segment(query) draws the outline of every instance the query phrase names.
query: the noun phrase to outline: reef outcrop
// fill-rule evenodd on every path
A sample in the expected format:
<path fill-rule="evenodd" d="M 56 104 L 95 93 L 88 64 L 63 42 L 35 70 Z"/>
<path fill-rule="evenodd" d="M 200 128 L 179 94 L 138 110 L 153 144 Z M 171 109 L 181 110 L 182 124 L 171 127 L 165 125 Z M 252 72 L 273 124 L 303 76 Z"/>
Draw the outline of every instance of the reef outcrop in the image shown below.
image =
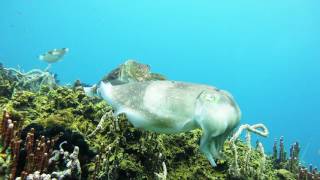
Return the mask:
<path fill-rule="evenodd" d="M 55 179 L 99 179 L 103 180 L 130 179 L 274 179 L 320 179 L 318 169 L 311 167 L 309 171 L 299 163 L 299 144 L 293 145 L 288 158 L 284 151 L 283 140 L 280 140 L 280 149 L 275 143 L 274 154 L 269 155 L 264 152 L 262 143 L 258 142 L 256 146 L 252 146 L 249 140 L 235 139 L 232 144 L 229 140 L 223 145 L 224 158 L 217 162 L 217 167 L 213 168 L 205 157 L 200 153 L 199 142 L 202 132 L 196 129 L 190 132 L 169 135 L 154 133 L 135 128 L 127 120 L 125 114 L 121 114 L 116 118 L 110 115 L 112 108 L 104 101 L 96 97 L 87 97 L 81 84 L 77 82 L 74 87 L 62 86 L 57 84 L 53 85 L 42 80 L 37 89 L 31 89 L 27 86 L 22 86 L 16 78 L 7 68 L 1 67 L 0 72 L 0 108 L 1 136 L 0 147 L 1 151 L 0 158 L 0 177 L 7 179 Z M 236 146 L 237 158 L 236 167 L 234 146 Z M 162 75 L 151 75 L 158 77 L 162 80 Z M 109 80 L 119 76 L 109 76 Z M 119 70 L 115 70 L 112 74 L 117 74 Z M 101 127 L 95 132 L 97 125 Z M 53 77 L 52 73 L 48 72 Z"/>

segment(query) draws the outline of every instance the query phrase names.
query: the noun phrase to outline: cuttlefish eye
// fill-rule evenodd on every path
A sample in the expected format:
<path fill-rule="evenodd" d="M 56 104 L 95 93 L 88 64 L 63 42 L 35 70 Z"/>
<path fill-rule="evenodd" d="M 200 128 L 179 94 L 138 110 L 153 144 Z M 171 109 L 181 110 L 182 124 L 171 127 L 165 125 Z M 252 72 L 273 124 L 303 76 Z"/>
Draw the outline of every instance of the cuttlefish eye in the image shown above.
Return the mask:
<path fill-rule="evenodd" d="M 217 102 L 219 98 L 216 94 L 208 94 L 205 99 L 210 102 Z"/>

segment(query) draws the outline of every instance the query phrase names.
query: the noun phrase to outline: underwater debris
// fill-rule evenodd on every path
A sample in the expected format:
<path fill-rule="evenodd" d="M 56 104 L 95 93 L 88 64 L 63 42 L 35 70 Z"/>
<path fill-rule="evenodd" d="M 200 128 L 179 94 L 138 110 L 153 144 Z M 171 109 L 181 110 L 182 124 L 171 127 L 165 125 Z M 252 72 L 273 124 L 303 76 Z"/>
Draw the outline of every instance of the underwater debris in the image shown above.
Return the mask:
<path fill-rule="evenodd" d="M 6 88 L 14 90 L 11 93 L 15 91 L 16 90 L 25 90 L 34 92 L 38 92 L 41 88 L 45 86 L 51 88 L 52 88 L 58 85 L 56 81 L 55 76 L 48 71 L 46 70 L 34 69 L 30 71 L 25 73 L 20 71 L 20 70 L 12 68 L 2 68 L 0 71 L 2 71 L 0 75 L 4 77 L 1 78 L 4 78 L 12 82 L 11 87 L 7 85 Z"/>
<path fill-rule="evenodd" d="M 69 48 L 62 48 L 60 49 L 54 49 L 47 52 L 39 56 L 39 59 L 48 63 L 54 63 L 59 61 L 62 60 L 63 56 L 68 52 L 69 52 Z"/>

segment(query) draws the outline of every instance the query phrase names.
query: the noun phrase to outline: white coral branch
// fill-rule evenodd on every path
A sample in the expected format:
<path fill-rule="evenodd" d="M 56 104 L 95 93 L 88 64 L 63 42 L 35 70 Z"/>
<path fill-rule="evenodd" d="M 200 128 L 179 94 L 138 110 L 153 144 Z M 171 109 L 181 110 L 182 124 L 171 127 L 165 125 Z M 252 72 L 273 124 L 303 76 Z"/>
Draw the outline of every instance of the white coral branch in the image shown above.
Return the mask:
<path fill-rule="evenodd" d="M 260 123 L 260 124 L 251 125 L 251 126 L 248 124 L 241 125 L 237 131 L 230 140 L 231 141 L 236 141 L 244 130 L 246 130 L 250 132 L 252 132 L 261 136 L 266 137 L 269 135 L 269 132 L 265 125 Z M 260 129 L 262 130 L 259 130 Z"/>
<path fill-rule="evenodd" d="M 162 162 L 163 170 L 163 172 L 161 173 L 155 173 L 155 174 L 159 180 L 166 180 L 167 176 L 167 168 L 165 162 Z"/>

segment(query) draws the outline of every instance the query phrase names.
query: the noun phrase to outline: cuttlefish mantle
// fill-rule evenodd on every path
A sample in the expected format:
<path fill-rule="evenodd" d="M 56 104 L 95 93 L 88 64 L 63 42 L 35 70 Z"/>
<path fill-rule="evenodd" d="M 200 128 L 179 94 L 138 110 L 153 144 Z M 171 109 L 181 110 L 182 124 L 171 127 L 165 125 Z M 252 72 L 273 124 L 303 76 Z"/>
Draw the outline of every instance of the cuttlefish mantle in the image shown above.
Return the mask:
<path fill-rule="evenodd" d="M 113 86 L 109 83 L 101 82 L 97 89 L 98 94 L 109 103 L 115 110 L 116 115 L 121 113 L 125 113 L 128 119 L 135 127 L 155 132 L 164 133 L 177 133 L 184 132 L 199 128 L 203 129 L 203 134 L 200 143 L 200 149 L 208 159 L 212 166 L 217 166 L 213 158 L 220 158 L 220 152 L 224 142 L 239 122 L 241 117 L 241 111 L 231 95 L 227 92 L 210 86 L 172 81 L 163 81 L 130 82 L 126 84 Z"/>

